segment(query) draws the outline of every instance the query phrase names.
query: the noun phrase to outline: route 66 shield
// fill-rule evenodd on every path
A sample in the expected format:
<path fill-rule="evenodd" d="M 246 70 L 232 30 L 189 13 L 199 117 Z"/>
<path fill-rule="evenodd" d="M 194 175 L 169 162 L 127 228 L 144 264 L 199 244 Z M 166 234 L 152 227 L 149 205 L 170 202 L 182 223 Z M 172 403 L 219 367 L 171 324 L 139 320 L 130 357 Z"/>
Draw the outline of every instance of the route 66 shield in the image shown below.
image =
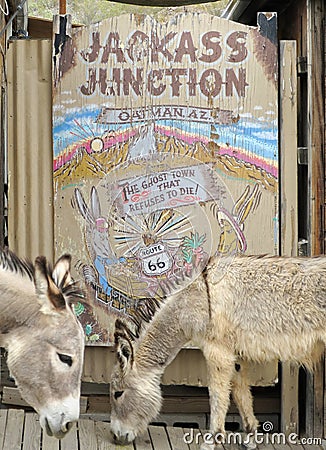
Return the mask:
<path fill-rule="evenodd" d="M 140 257 L 142 265 L 142 272 L 148 276 L 158 276 L 163 274 L 170 270 L 172 266 L 172 258 L 169 253 L 165 248 L 164 245 L 159 243 L 160 244 L 154 244 L 140 250 Z"/>

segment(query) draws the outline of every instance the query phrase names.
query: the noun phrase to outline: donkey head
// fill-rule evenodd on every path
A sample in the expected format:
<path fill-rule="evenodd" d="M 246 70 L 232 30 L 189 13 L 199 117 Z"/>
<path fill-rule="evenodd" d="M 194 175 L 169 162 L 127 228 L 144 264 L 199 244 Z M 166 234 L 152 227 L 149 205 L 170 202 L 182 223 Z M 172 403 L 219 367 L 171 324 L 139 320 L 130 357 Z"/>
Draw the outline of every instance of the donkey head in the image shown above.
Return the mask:
<path fill-rule="evenodd" d="M 21 307 L 26 309 L 25 320 L 19 320 L 19 324 L 8 334 L 6 346 L 8 351 L 8 356 L 7 360 L 9 369 L 15 379 L 23 397 L 39 414 L 41 426 L 51 435 L 61 439 L 69 429 L 72 422 L 79 418 L 80 385 L 83 361 L 84 343 L 83 329 L 70 308 L 70 302 L 76 301 L 82 294 L 70 277 L 70 255 L 64 255 L 56 263 L 53 271 L 48 267 L 45 257 L 38 257 L 35 262 L 34 275 L 35 293 L 29 292 L 30 299 L 21 299 Z"/>
<path fill-rule="evenodd" d="M 134 340 L 133 334 L 125 323 L 117 319 L 115 327 L 115 336 L 116 354 L 117 360 L 112 372 L 110 388 L 111 400 L 111 430 L 115 441 L 121 444 L 125 444 L 134 440 L 136 436 L 145 431 L 150 421 L 154 419 L 158 414 L 161 408 L 162 398 L 159 383 L 161 373 L 156 367 L 145 364 L 137 355 L 137 344 L 140 343 Z"/>

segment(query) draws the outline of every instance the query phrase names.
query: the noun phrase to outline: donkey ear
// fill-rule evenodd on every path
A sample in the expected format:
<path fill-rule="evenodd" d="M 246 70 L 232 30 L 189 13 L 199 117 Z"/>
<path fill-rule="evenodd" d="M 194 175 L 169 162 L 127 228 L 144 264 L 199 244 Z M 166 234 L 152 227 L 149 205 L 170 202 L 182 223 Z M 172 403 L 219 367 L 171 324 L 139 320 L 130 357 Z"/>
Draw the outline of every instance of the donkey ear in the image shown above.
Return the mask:
<path fill-rule="evenodd" d="M 34 278 L 36 293 L 42 305 L 42 311 L 47 314 L 52 314 L 56 310 L 61 310 L 66 308 L 66 303 L 64 298 L 62 294 L 49 275 L 47 263 L 45 256 L 38 256 L 35 261 L 35 273 Z"/>
<path fill-rule="evenodd" d="M 67 254 L 65 254 L 59 258 L 55 264 L 54 269 L 52 273 L 52 277 L 57 287 L 61 290 L 65 287 L 72 283 L 72 280 L 70 272 L 71 264 L 71 255 Z"/>
<path fill-rule="evenodd" d="M 47 296 L 48 287 L 49 283 L 48 284 L 47 269 L 47 264 L 46 259 L 44 256 L 40 256 L 36 258 L 35 263 L 35 277 L 34 275 L 35 280 L 34 281 L 37 295 L 41 297 L 43 296 Z"/>
<path fill-rule="evenodd" d="M 124 373 L 127 370 L 128 366 L 132 366 L 134 358 L 133 348 L 132 343 L 129 337 L 125 332 L 125 325 L 121 320 L 117 319 L 115 325 L 115 331 L 114 335 L 116 351 L 118 360 L 121 368 Z"/>

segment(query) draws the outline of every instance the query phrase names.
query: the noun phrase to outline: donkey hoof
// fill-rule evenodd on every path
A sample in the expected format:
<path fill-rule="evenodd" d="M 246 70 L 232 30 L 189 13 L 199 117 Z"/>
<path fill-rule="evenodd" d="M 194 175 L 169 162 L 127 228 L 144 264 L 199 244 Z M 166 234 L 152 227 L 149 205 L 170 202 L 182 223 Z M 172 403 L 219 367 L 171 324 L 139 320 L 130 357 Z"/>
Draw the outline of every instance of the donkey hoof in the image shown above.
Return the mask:
<path fill-rule="evenodd" d="M 200 445 L 200 450 L 214 450 L 215 448 L 215 444 L 211 443 L 210 443 L 205 442 Z"/>
<path fill-rule="evenodd" d="M 242 448 L 245 450 L 253 450 L 257 448 L 257 444 L 255 442 L 251 441 L 246 441 L 248 442 L 243 442 L 242 444 Z"/>

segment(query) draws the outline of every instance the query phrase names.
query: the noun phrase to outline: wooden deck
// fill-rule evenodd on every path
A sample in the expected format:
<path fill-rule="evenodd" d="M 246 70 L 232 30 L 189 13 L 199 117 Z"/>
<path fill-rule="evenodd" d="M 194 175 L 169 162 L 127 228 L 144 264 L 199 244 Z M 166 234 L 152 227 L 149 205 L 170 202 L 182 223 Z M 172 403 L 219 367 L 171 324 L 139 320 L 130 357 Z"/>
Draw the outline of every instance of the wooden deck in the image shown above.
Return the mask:
<path fill-rule="evenodd" d="M 0 450 L 195 450 L 199 449 L 199 445 L 195 443 L 189 444 L 185 443 L 183 438 L 185 433 L 191 430 L 173 427 L 150 426 L 145 436 L 140 439 L 137 439 L 135 443 L 124 447 L 114 445 L 110 440 L 109 423 L 87 419 L 81 419 L 73 427 L 66 437 L 61 441 L 48 437 L 41 429 L 37 414 L 19 409 L 2 410 L 0 412 Z M 269 445 L 259 445 L 258 450 L 326 450 L 326 445 Z M 226 445 L 218 447 L 223 450 L 237 450 L 236 445 Z"/>

